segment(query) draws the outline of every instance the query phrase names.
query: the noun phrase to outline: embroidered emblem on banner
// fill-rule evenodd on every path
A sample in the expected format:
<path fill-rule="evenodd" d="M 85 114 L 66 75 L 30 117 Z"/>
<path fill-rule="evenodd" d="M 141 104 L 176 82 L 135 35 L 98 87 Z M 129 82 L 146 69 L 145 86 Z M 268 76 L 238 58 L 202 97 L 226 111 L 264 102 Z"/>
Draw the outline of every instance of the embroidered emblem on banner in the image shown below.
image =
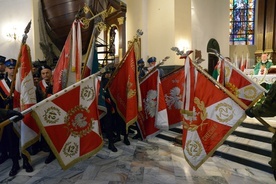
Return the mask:
<path fill-rule="evenodd" d="M 76 143 L 68 142 L 64 145 L 63 151 L 64 155 L 68 157 L 71 157 L 77 154 L 79 149 L 79 147 Z"/>
<path fill-rule="evenodd" d="M 199 99 L 200 98 L 195 97 L 194 100 L 195 103 L 197 107 L 200 111 L 201 112 L 190 112 L 192 111 L 186 112 L 188 111 L 183 110 L 180 112 L 191 116 L 197 116 L 191 119 L 196 120 L 197 120 L 199 117 L 201 121 L 199 125 L 193 124 L 189 124 L 185 122 L 183 122 L 184 126 L 184 128 L 189 130 L 192 131 L 196 131 L 200 126 L 202 129 L 202 126 L 208 124 L 203 122 L 207 119 L 207 117 L 208 113 L 207 113 L 204 102 Z"/>
<path fill-rule="evenodd" d="M 188 140 L 186 144 L 186 149 L 189 155 L 193 157 L 197 157 L 201 154 L 202 150 L 202 146 L 199 141 L 196 141 Z"/>
<path fill-rule="evenodd" d="M 234 110 L 232 106 L 226 103 L 219 103 L 215 108 L 216 114 L 217 114 L 216 116 L 219 121 L 223 123 L 228 122 L 232 120 L 234 116 Z"/>
<path fill-rule="evenodd" d="M 172 109 L 173 106 L 176 109 L 181 109 L 182 105 L 183 107 L 182 97 L 180 93 L 180 89 L 179 87 L 175 87 L 170 90 L 170 95 L 165 94 L 165 98 L 166 104 L 170 110 L 171 109 Z"/>
<path fill-rule="evenodd" d="M 71 132 L 73 136 L 77 136 L 81 137 L 85 135 L 86 135 L 92 131 L 94 123 L 92 118 L 91 120 L 91 124 L 87 118 L 88 116 L 89 118 L 89 110 L 87 110 L 80 105 L 76 106 L 68 111 L 66 118 L 65 116 L 65 122 L 68 127 L 69 131 Z"/>
<path fill-rule="evenodd" d="M 257 96 L 257 89 L 255 87 L 251 86 L 246 86 L 244 89 L 244 96 L 249 99 L 255 99 Z"/>
<path fill-rule="evenodd" d="M 87 87 L 84 87 L 81 91 L 81 98 L 84 100 L 89 101 L 94 99 L 95 97 L 95 92 L 93 88 L 94 87 L 85 86 Z"/>
<path fill-rule="evenodd" d="M 127 91 L 127 98 L 129 99 L 136 95 L 136 89 L 132 90 L 134 89 L 130 89 L 133 87 L 133 83 L 130 82 L 130 75 L 128 78 L 126 93 Z"/>
<path fill-rule="evenodd" d="M 61 114 L 60 110 L 58 108 L 54 107 L 51 107 L 49 108 L 44 111 L 46 113 L 43 116 L 43 117 L 46 122 L 46 123 L 50 124 L 54 124 L 58 122 L 59 121 L 59 117 Z"/>
<path fill-rule="evenodd" d="M 157 91 L 155 90 L 149 90 L 147 93 L 146 99 L 143 100 L 143 101 L 145 105 L 146 119 L 148 119 L 148 115 L 149 115 L 151 119 L 152 118 L 155 116 L 157 103 Z"/>

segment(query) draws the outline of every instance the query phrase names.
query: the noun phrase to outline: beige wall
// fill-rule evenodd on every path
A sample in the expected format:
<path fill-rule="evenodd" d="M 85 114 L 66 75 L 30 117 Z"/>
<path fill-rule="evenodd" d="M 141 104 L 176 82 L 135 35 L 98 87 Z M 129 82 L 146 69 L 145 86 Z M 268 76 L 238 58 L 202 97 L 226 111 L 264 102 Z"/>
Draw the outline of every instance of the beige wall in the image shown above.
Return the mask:
<path fill-rule="evenodd" d="M 146 61 L 149 57 L 153 56 L 157 57 L 158 62 L 165 57 L 170 56 L 169 60 L 165 62 L 165 65 L 174 65 L 183 63 L 183 61 L 179 60 L 179 56 L 176 56 L 175 52 L 171 51 L 171 47 L 178 46 L 179 41 L 187 40 L 188 44 L 187 48 L 191 46 L 191 27 L 186 25 L 189 25 L 191 21 L 190 10 L 190 0 L 144 0 L 138 1 L 126 0 L 127 6 L 127 40 L 131 40 L 135 34 L 137 29 L 142 29 L 144 33 L 141 38 L 142 58 Z"/>
<path fill-rule="evenodd" d="M 0 10 L 1 14 L 0 29 L 0 55 L 2 55 L 8 58 L 12 58 L 17 59 L 19 54 L 19 51 L 22 39 L 22 35 L 24 34 L 25 27 L 26 27 L 30 20 L 32 20 L 32 25 L 33 27 L 32 12 L 32 5 L 31 0 L 0 0 Z M 33 40 L 33 30 L 32 28 L 28 34 L 27 44 L 30 46 L 32 59 L 34 59 Z M 17 36 L 15 41 L 13 38 L 8 37 L 6 36 L 10 33 L 11 34 L 16 33 Z"/>
<path fill-rule="evenodd" d="M 234 58 L 234 54 L 245 53 L 249 52 L 249 57 L 254 59 L 255 46 L 233 46 L 229 47 L 229 0 L 138 0 L 123 0 L 127 5 L 127 31 L 126 42 L 133 39 L 137 29 L 142 29 L 144 33 L 142 37 L 142 58 L 146 61 L 148 57 L 155 56 L 160 60 L 167 56 L 171 57 L 164 65 L 180 65 L 184 62 L 170 49 L 175 45 L 181 49 L 197 49 L 202 51 L 202 56 L 206 61 L 202 63 L 203 67 L 207 68 L 207 61 L 208 57 L 207 48 L 208 41 L 212 38 L 216 39 L 220 46 L 220 50 L 222 55 Z M 31 49 L 32 60 L 43 60 L 44 58 L 39 46 L 38 19 L 38 0 L 0 0 L 1 6 L 0 5 L 1 17 L 0 26 L 1 30 L 0 39 L 0 54 L 10 58 L 17 58 L 18 56 L 21 39 L 13 40 L 8 40 L 4 32 L 8 25 L 16 25 L 19 38 L 23 34 L 25 26 L 32 19 L 32 28 L 29 32 L 27 42 Z"/>

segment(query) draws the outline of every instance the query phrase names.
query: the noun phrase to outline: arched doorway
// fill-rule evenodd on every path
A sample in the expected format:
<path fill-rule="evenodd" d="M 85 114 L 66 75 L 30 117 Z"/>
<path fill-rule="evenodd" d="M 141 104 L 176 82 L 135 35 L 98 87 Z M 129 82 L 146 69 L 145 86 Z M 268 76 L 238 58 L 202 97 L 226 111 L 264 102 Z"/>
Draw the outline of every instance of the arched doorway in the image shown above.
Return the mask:
<path fill-rule="evenodd" d="M 218 61 L 218 57 L 212 54 L 208 54 L 208 72 L 211 76 L 212 74 L 214 69 Z M 218 51 L 220 54 L 220 48 L 218 42 L 215 40 L 217 39 L 211 38 L 208 43 L 207 46 L 207 52 L 210 52 L 210 49 L 214 49 Z"/>

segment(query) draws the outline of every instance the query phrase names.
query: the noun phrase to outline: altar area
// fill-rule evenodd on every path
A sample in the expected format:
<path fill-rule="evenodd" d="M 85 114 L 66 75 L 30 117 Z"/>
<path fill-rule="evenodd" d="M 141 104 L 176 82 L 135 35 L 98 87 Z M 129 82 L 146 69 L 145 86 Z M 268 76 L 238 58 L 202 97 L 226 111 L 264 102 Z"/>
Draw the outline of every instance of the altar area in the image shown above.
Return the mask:
<path fill-rule="evenodd" d="M 254 69 L 246 69 L 245 68 L 244 73 L 254 81 L 259 84 L 265 83 L 269 84 L 273 84 L 276 80 L 276 74 L 272 73 L 274 74 L 257 75 L 253 75 L 254 71 Z"/>

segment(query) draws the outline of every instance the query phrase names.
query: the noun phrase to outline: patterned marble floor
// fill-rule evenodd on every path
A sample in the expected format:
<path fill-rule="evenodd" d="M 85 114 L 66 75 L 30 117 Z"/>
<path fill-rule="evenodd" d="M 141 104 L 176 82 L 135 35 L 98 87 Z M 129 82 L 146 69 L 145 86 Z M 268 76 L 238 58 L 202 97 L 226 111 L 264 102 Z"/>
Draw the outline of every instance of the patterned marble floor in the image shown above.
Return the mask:
<path fill-rule="evenodd" d="M 15 177 L 9 177 L 8 174 L 10 170 L 11 159 L 0 165 L 0 183 L 19 184 L 80 184 L 85 184 L 89 183 L 96 184 L 119 184 L 123 183 L 138 184 L 181 184 L 185 183 L 198 184 L 230 184 L 243 183 L 258 184 L 260 183 L 265 184 L 276 183 L 274 179 L 273 175 L 226 160 L 215 156 L 210 158 L 196 171 L 191 168 L 184 159 L 181 147 L 165 140 L 157 138 L 154 138 L 144 142 L 137 140 L 131 140 L 131 145 L 127 146 L 122 142 L 117 142 L 116 145 L 118 152 L 114 153 L 108 150 L 106 144 L 103 149 L 91 158 L 78 163 L 73 167 L 63 171 L 56 160 L 46 166 L 43 162 L 48 154 L 44 152 L 40 152 L 36 155 L 32 157 L 32 164 L 34 168 L 34 172 L 27 174 L 23 168 Z"/>

